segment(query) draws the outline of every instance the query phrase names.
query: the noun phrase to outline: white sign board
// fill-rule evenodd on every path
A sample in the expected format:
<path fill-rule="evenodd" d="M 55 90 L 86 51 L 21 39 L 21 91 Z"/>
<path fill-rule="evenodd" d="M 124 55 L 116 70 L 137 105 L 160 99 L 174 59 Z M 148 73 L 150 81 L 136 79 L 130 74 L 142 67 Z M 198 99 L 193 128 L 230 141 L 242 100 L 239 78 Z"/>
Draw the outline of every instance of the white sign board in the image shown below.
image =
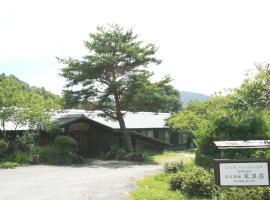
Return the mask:
<path fill-rule="evenodd" d="M 269 184 L 269 169 L 268 162 L 259 162 L 261 161 L 255 162 L 247 162 L 249 161 L 243 162 L 227 162 L 223 161 L 218 163 L 218 167 L 217 168 L 218 172 L 215 173 L 218 178 L 218 182 L 217 184 L 221 186 L 268 186 Z"/>

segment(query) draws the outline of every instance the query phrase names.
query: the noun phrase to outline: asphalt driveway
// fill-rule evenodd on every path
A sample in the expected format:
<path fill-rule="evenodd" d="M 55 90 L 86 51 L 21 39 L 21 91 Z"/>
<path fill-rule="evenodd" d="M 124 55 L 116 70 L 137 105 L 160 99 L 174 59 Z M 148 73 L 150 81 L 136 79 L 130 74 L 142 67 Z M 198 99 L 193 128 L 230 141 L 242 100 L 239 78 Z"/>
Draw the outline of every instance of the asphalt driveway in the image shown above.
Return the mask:
<path fill-rule="evenodd" d="M 0 169 L 0 199 L 3 200 L 94 200 L 98 199 L 107 200 L 119 200 L 127 197 L 129 193 L 135 190 L 135 180 L 139 179 L 145 176 L 156 174 L 162 171 L 162 167 L 155 165 L 143 165 L 122 161 L 103 161 L 95 160 L 81 166 L 52 166 L 40 165 L 20 167 L 13 169 Z"/>

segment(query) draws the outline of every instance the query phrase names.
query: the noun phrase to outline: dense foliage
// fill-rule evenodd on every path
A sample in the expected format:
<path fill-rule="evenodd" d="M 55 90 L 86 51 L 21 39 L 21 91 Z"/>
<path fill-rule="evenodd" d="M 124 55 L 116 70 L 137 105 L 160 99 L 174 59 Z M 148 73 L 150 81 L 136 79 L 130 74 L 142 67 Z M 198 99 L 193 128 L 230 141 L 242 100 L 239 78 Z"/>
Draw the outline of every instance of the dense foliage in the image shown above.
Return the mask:
<path fill-rule="evenodd" d="M 184 194 L 188 195 L 188 199 L 199 198 L 221 200 L 227 200 L 225 199 L 234 200 L 238 200 L 242 199 L 249 200 L 268 200 L 270 197 L 270 189 L 267 187 L 243 187 L 239 188 L 235 187 L 219 187 L 214 184 L 214 179 L 213 170 L 209 171 L 201 167 L 191 166 L 193 167 L 184 165 L 183 169 L 177 173 L 170 176 L 169 183 L 171 189 L 179 191 Z"/>
<path fill-rule="evenodd" d="M 216 158 L 220 158 L 220 152 L 216 147 L 213 142 L 215 141 L 234 140 L 252 140 L 256 139 L 258 140 L 269 139 L 268 130 L 268 126 L 265 119 L 263 115 L 252 110 L 243 112 L 240 113 L 234 110 L 226 110 L 213 113 L 208 120 L 201 124 L 199 128 L 195 133 L 196 141 L 198 148 L 196 154 L 196 163 L 203 166 L 208 167 L 212 167 L 212 161 Z M 224 158 L 231 158 L 229 159 L 238 158 L 250 158 L 252 154 L 250 150 L 234 150 L 230 151 L 228 150 L 224 152 Z"/>
<path fill-rule="evenodd" d="M 131 100 L 132 103 L 124 105 L 123 109 L 127 111 L 136 112 L 142 111 L 147 112 L 177 112 L 181 108 L 180 95 L 179 91 L 170 84 L 172 80 L 169 76 L 164 77 L 161 81 L 158 81 L 153 83 L 149 80 L 152 74 L 146 71 L 142 71 L 144 72 L 132 76 L 132 80 L 127 91 L 123 96 L 123 101 L 127 102 Z"/>
<path fill-rule="evenodd" d="M 0 153 L 0 160 L 9 160 L 22 162 L 24 161 L 28 163 L 32 161 L 32 156 L 36 153 L 37 137 L 41 131 L 50 127 L 51 114 L 55 109 L 59 109 L 61 106 L 61 99 L 42 88 L 31 87 L 26 83 L 21 81 L 12 75 L 8 76 L 2 74 L 0 77 L 0 144 L 1 148 Z M 23 127 L 29 131 L 19 132 L 17 131 Z M 14 134 L 7 134 L 7 131 L 12 131 Z"/>
<path fill-rule="evenodd" d="M 65 65 L 62 71 L 62 76 L 65 77 L 68 83 L 65 91 L 65 97 L 69 105 L 73 102 L 88 102 L 83 105 L 90 105 L 88 109 L 94 109 L 103 111 L 105 116 L 118 121 L 121 130 L 124 134 L 126 145 L 130 151 L 133 149 L 130 137 L 126 130 L 124 119 L 124 114 L 123 110 L 140 110 L 146 108 L 139 103 L 147 103 L 148 111 L 150 107 L 149 104 L 154 105 L 153 109 L 158 109 L 156 105 L 163 105 L 156 101 L 164 102 L 172 109 L 176 109 L 180 106 L 175 104 L 175 102 L 179 103 L 179 93 L 168 84 L 171 81 L 167 78 L 162 81 L 157 83 L 150 83 L 149 78 L 150 74 L 144 70 L 150 64 L 159 64 L 161 61 L 154 57 L 158 49 L 154 44 L 145 44 L 139 40 L 136 34 L 131 30 L 127 30 L 115 24 L 104 27 L 97 27 L 97 31 L 89 35 L 89 40 L 85 41 L 85 46 L 89 52 L 81 60 L 75 59 L 59 59 L 60 62 Z M 145 96 L 149 100 L 144 100 Z M 177 96 L 175 99 L 175 93 Z"/>
<path fill-rule="evenodd" d="M 195 167 L 191 170 L 185 170 L 181 171 L 178 173 L 171 176 L 169 184 L 170 184 L 170 188 L 173 190 L 179 190 L 191 196 L 210 197 L 212 197 L 214 192 L 214 181 L 213 177 L 210 172 L 199 167 Z"/>
<path fill-rule="evenodd" d="M 78 156 L 78 144 L 76 140 L 71 137 L 67 136 L 59 136 L 55 138 L 54 144 L 41 148 L 40 153 L 40 161 L 44 163 L 52 164 L 57 165 L 67 165 L 75 163 L 81 163 L 82 159 Z"/>
<path fill-rule="evenodd" d="M 134 161 L 141 162 L 145 161 L 143 153 L 139 152 L 129 152 L 124 149 L 117 146 L 118 145 L 112 145 L 110 149 L 107 153 L 106 152 L 105 159 L 110 160 L 114 159 L 119 160 L 123 160 Z"/>
<path fill-rule="evenodd" d="M 209 100 L 202 102 L 192 102 L 185 108 L 179 112 L 174 114 L 168 119 L 167 124 L 175 131 L 179 133 L 190 133 L 195 139 L 195 143 L 197 146 L 196 159 L 196 163 L 205 167 L 212 167 L 212 160 L 216 158 L 220 158 L 220 153 L 213 143 L 214 141 L 233 140 L 265 140 L 270 138 L 269 128 L 270 114 L 269 116 L 270 78 L 270 69 L 269 64 L 261 64 L 257 66 L 257 73 L 253 76 L 246 79 L 240 87 L 230 91 L 227 95 L 214 96 Z M 226 150 L 223 158 L 236 158 L 240 159 L 253 157 L 257 152 L 253 150 L 247 150 L 243 151 L 239 150 L 234 150 L 232 151 Z"/>

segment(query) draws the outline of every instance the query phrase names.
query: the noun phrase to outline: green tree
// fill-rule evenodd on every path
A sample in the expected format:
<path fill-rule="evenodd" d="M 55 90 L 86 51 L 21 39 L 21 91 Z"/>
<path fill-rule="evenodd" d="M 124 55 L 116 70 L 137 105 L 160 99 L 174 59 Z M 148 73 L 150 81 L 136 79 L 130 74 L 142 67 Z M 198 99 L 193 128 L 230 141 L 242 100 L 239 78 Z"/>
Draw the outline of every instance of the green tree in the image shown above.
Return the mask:
<path fill-rule="evenodd" d="M 178 112 L 177 113 L 173 113 L 167 121 L 168 126 L 175 132 L 182 133 L 187 133 L 193 135 L 193 132 L 197 130 L 199 128 L 200 124 L 207 120 L 212 112 L 217 110 L 222 109 L 225 107 L 227 101 L 227 97 L 221 96 L 222 95 L 218 96 L 213 96 L 213 97 L 206 101 L 193 101 L 188 104 L 186 108 L 184 108 Z"/>
<path fill-rule="evenodd" d="M 143 71 L 145 72 L 139 74 L 135 74 L 132 78 L 131 84 L 126 92 L 123 96 L 122 101 L 124 106 L 123 109 L 128 111 L 135 112 L 143 111 L 150 112 L 175 112 L 179 111 L 181 107 L 180 96 L 180 92 L 171 85 L 170 84 L 172 80 L 169 76 L 164 77 L 161 81 L 159 81 L 152 83 L 150 80 L 150 78 L 153 74 L 147 71 Z M 132 103 L 128 102 L 132 101 Z"/>
<path fill-rule="evenodd" d="M 224 110 L 220 109 L 212 112 L 207 120 L 200 124 L 199 128 L 194 133 L 196 140 L 197 147 L 196 156 L 196 163 L 205 167 L 212 167 L 213 159 L 220 158 L 220 153 L 213 143 L 214 141 L 235 140 L 256 140 L 269 139 L 269 127 L 267 122 L 263 113 L 252 110 L 248 110 L 240 112 L 238 110 L 230 109 L 231 110 L 225 109 Z M 245 149 L 244 151 L 238 150 L 228 151 L 224 152 L 224 158 L 251 158 L 251 152 Z"/>
<path fill-rule="evenodd" d="M 240 111 L 247 110 L 251 107 L 258 110 L 258 111 L 262 110 L 269 109 L 270 103 L 270 64 L 268 63 L 264 63 L 260 64 L 256 64 L 257 69 L 257 73 L 253 76 L 248 78 L 242 83 L 240 87 L 232 91 L 230 95 L 231 100 L 227 106 L 232 107 L 239 110 Z"/>
<path fill-rule="evenodd" d="M 15 132 L 18 126 L 27 126 L 31 129 L 35 129 L 42 126 L 42 129 L 50 123 L 51 115 L 52 111 L 61 108 L 60 103 L 61 99 L 56 97 L 51 98 L 50 96 L 45 97 L 41 95 L 34 89 L 30 89 L 30 87 L 25 87 L 24 82 L 19 81 L 15 76 L 9 76 L 1 75 L 0 78 L 0 122 L 3 135 L 6 136 L 6 132 L 5 128 L 6 122 L 11 121 L 15 125 L 14 130 Z"/>
<path fill-rule="evenodd" d="M 149 44 L 143 45 L 142 41 L 139 41 L 132 30 L 125 30 L 117 25 L 111 25 L 108 27 L 97 27 L 97 31 L 90 35 L 89 41 L 85 41 L 85 46 L 88 50 L 89 53 L 81 60 L 73 59 L 59 59 L 60 62 L 66 65 L 62 70 L 62 76 L 66 78 L 68 82 L 67 87 L 70 88 L 73 86 L 79 86 L 82 88 L 75 90 L 67 91 L 69 95 L 81 100 L 85 100 L 91 104 L 92 108 L 102 110 L 106 116 L 118 121 L 121 130 L 125 138 L 126 144 L 128 149 L 133 150 L 130 136 L 127 132 L 123 116 L 124 116 L 123 108 L 127 106 L 124 104 L 133 102 L 122 101 L 123 96 L 127 91 L 132 82 L 132 77 L 137 74 L 142 73 L 143 68 L 152 63 L 158 64 L 162 62 L 154 57 L 157 49 L 153 44 Z"/>
<path fill-rule="evenodd" d="M 22 89 L 19 83 L 15 80 L 9 77 L 6 77 L 2 75 L 0 78 L 0 115 L 2 134 L 3 132 L 4 137 L 6 137 L 6 129 L 5 129 L 7 121 L 11 120 L 11 119 L 13 115 L 16 110 L 16 106 L 20 103 L 19 97 L 21 96 L 22 90 Z"/>
<path fill-rule="evenodd" d="M 57 110 L 61 108 L 61 105 L 58 98 L 54 99 L 50 98 L 47 98 L 47 99 L 39 94 L 34 90 L 35 91 L 27 92 L 22 92 L 20 97 L 19 98 L 20 102 L 16 107 L 12 115 L 11 120 L 15 125 L 15 131 L 18 126 L 27 126 L 30 128 L 28 129 L 38 130 L 45 129 L 50 126 L 51 120 L 51 115 L 54 110 Z"/>

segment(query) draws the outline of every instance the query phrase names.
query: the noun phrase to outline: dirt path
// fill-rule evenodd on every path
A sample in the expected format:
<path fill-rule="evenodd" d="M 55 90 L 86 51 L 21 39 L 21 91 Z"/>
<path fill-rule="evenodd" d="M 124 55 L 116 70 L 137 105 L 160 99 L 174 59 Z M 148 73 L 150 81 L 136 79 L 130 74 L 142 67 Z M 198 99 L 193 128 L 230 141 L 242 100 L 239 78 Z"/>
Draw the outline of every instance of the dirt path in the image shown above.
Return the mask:
<path fill-rule="evenodd" d="M 33 166 L 20 167 L 13 169 L 0 169 L 0 199 L 3 200 L 94 200 L 98 199 L 107 200 L 117 200 L 125 198 L 129 193 L 135 190 L 135 184 L 134 180 L 150 175 L 158 173 L 163 170 L 161 166 L 149 165 L 141 165 L 128 162 L 108 161 L 92 161 L 87 164 L 80 166 L 75 166 L 71 167 L 39 165 Z"/>

